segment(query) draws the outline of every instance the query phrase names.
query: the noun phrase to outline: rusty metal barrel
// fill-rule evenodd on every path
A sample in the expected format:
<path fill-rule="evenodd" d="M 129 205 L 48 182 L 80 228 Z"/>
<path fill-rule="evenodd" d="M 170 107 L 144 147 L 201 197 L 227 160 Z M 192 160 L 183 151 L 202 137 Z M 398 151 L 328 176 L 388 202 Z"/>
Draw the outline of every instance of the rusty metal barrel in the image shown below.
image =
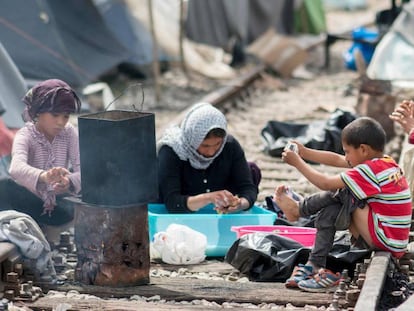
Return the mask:
<path fill-rule="evenodd" d="M 78 257 L 75 276 L 77 280 L 85 284 L 109 286 L 129 286 L 149 283 L 149 270 L 150 264 L 148 230 L 148 203 L 157 200 L 158 194 L 155 125 L 154 114 L 142 112 L 113 110 L 79 116 L 78 121 L 81 170 L 82 199 L 72 201 L 75 207 L 75 241 Z"/>

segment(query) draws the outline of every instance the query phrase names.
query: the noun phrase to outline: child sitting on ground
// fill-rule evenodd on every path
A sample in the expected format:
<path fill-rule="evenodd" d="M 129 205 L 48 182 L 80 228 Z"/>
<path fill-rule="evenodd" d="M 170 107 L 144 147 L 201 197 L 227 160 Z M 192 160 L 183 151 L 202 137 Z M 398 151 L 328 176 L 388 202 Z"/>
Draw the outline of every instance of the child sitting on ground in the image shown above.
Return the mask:
<path fill-rule="evenodd" d="M 37 223 L 56 226 L 68 223 L 73 220 L 74 214 L 73 207 L 59 204 L 61 198 L 65 195 L 78 193 L 81 187 L 80 174 L 80 160 L 77 128 L 68 123 L 70 114 L 80 112 L 81 101 L 69 85 L 59 79 L 50 79 L 39 83 L 29 90 L 23 99 L 26 106 L 23 117 L 26 122 L 25 126 L 17 132 L 13 142 L 11 163 L 9 171 L 11 178 L 4 178 L 0 180 L 0 196 L 2 200 L 1 210 L 12 209 L 30 215 Z"/>
<path fill-rule="evenodd" d="M 315 223 L 317 230 L 315 244 L 305 265 L 301 264 L 295 268 L 290 278 L 286 282 L 286 287 L 298 287 L 306 291 L 315 292 L 334 291 L 340 280 L 340 273 L 334 273 L 326 268 L 326 259 L 332 247 L 336 230 L 348 229 L 356 241 L 372 249 L 378 249 L 388 251 L 398 258 L 404 254 L 408 241 L 412 211 L 410 194 L 406 179 L 402 174 L 401 169 L 393 159 L 383 154 L 386 141 L 386 135 L 381 125 L 373 119 L 368 117 L 361 117 L 348 124 L 342 131 L 342 144 L 345 156 L 328 151 L 315 150 L 307 148 L 297 142 L 298 152 L 287 149 L 282 153 L 282 159 L 287 163 L 295 167 L 313 184 L 323 191 L 307 197 L 298 202 L 292 199 L 286 191 L 287 187 L 283 185 L 276 188 L 274 200 L 282 210 L 289 221 L 296 221 L 300 216 L 304 217 L 318 213 Z M 303 160 L 310 161 L 331 166 L 350 168 L 334 177 L 319 172 Z"/>

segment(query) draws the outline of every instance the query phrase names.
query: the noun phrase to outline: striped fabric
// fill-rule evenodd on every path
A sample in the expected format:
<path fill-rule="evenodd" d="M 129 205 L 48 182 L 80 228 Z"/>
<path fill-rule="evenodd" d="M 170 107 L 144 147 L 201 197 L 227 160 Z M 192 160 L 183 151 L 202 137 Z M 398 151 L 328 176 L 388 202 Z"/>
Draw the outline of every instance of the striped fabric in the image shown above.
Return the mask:
<path fill-rule="evenodd" d="M 55 167 L 59 167 L 72 168 L 73 173 L 68 176 L 73 184 L 76 194 L 80 191 L 81 186 L 80 175 L 80 161 L 78 137 L 77 131 L 69 122 L 66 126 L 55 138 L 51 144 L 45 136 L 38 131 L 33 123 L 29 122 L 17 132 L 14 140 L 12 152 L 12 159 L 9 171 L 11 176 L 16 182 L 25 187 L 44 201 L 46 206 L 55 205 L 55 195 L 52 189 L 46 188 L 44 184 L 38 184 L 38 178 L 42 171 Z"/>
<path fill-rule="evenodd" d="M 298 287 L 303 290 L 310 292 L 334 292 L 337 288 L 341 279 L 341 275 L 339 272 L 335 273 L 325 268 L 322 268 L 311 278 L 303 280 L 298 283 Z"/>
<path fill-rule="evenodd" d="M 369 160 L 341 174 L 342 179 L 346 185 L 358 199 L 366 199 L 370 209 L 371 218 L 369 216 L 368 225 L 373 241 L 378 248 L 389 251 L 396 257 L 402 257 L 408 243 L 408 236 L 411 224 L 412 210 L 410 191 L 406 180 L 396 162 L 391 157 L 385 157 Z"/>

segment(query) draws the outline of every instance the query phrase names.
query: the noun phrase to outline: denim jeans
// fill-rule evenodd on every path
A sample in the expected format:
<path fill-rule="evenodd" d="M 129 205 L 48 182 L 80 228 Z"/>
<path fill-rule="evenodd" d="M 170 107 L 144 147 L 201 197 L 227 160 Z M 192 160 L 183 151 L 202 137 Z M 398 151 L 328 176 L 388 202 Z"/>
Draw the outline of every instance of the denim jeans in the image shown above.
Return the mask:
<path fill-rule="evenodd" d="M 317 229 L 316 237 L 314 246 L 309 257 L 309 261 L 318 266 L 322 267 L 326 267 L 327 256 L 332 248 L 336 231 L 347 229 L 349 226 L 352 212 L 358 207 L 363 208 L 366 204 L 366 202 L 355 198 L 347 188 L 343 188 L 335 191 L 322 191 L 307 197 L 300 201 L 299 208 L 300 216 L 307 217 L 316 214 L 315 225 Z"/>

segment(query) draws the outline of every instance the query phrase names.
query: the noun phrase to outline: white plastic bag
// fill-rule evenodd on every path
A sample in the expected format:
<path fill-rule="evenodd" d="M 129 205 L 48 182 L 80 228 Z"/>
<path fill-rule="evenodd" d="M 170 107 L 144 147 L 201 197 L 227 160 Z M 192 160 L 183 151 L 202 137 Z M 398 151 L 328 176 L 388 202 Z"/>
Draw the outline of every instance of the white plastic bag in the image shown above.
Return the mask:
<path fill-rule="evenodd" d="M 195 264 L 204 261 L 205 257 L 205 252 L 207 244 L 207 237 L 203 234 L 188 227 L 188 226 L 176 224 L 170 224 L 167 228 L 165 232 L 159 232 L 154 235 L 153 247 L 159 254 L 163 262 L 170 264 L 182 265 L 183 264 Z"/>

